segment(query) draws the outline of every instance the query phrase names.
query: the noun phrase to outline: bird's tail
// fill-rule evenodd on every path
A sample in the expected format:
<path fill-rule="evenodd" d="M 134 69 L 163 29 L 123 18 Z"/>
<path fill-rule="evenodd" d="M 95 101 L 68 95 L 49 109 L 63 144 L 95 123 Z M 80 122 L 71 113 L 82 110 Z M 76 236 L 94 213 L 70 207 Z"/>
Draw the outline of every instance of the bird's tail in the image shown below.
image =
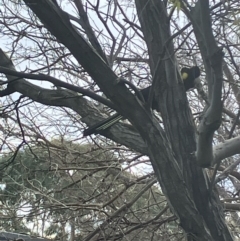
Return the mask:
<path fill-rule="evenodd" d="M 123 118 L 120 114 L 117 113 L 104 120 L 99 122 L 94 125 L 89 127 L 90 128 L 85 129 L 83 133 L 83 136 L 87 136 L 95 133 L 95 134 L 100 132 L 101 131 L 105 130 L 109 128 Z"/>

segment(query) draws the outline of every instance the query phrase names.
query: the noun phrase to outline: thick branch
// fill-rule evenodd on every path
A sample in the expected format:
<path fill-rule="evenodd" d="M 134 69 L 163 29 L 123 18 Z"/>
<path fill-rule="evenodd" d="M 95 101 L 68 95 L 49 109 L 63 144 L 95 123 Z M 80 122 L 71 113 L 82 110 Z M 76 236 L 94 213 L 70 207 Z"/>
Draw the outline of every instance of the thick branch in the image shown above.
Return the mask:
<path fill-rule="evenodd" d="M 102 119 L 107 118 L 103 114 L 92 105 L 91 102 L 78 95 L 76 92 L 81 92 L 82 88 L 79 89 L 79 87 L 70 85 L 73 91 L 63 90 L 51 90 L 42 88 L 26 81 L 20 76 L 26 76 L 37 77 L 38 80 L 41 76 L 22 73 L 17 72 L 14 67 L 12 61 L 7 57 L 3 51 L 0 51 L 0 69 L 5 70 L 1 72 L 5 73 L 9 83 L 11 83 L 8 88 L 0 92 L 0 97 L 4 94 L 10 94 L 16 91 L 33 100 L 39 103 L 51 106 L 67 107 L 77 112 L 82 117 L 82 121 L 89 125 L 91 125 Z M 139 152 L 146 155 L 147 151 L 146 145 L 134 128 L 133 127 L 125 124 L 117 124 L 109 130 L 102 134 L 116 142 L 126 146 Z M 48 76 L 48 80 L 53 80 L 57 85 L 60 83 L 66 83 L 52 77 Z M 20 77 L 16 79 L 16 77 L 10 74 L 14 74 Z M 10 89 L 11 92 L 6 90 Z M 64 85 L 66 87 L 70 87 L 65 85 Z"/>
<path fill-rule="evenodd" d="M 224 142 L 215 146 L 213 150 L 214 156 L 214 163 L 212 164 L 215 164 L 224 159 L 225 158 L 235 155 L 240 153 L 240 136 L 238 136 L 238 137 L 227 140 Z"/>
<path fill-rule="evenodd" d="M 210 166 L 213 161 L 213 155 L 212 144 L 214 132 L 218 129 L 221 123 L 222 107 L 221 95 L 222 93 L 222 83 L 223 79 L 222 68 L 222 62 L 223 56 L 222 51 L 217 45 L 214 37 L 212 32 L 210 12 L 209 5 L 209 1 L 198 1 L 195 7 L 190 12 L 185 9 L 186 13 L 190 19 L 193 25 L 194 30 L 203 59 L 206 71 L 208 84 L 209 98 L 209 106 L 205 112 L 205 113 L 198 128 L 198 133 L 197 150 L 196 155 L 198 164 L 202 167 L 206 167 Z"/>

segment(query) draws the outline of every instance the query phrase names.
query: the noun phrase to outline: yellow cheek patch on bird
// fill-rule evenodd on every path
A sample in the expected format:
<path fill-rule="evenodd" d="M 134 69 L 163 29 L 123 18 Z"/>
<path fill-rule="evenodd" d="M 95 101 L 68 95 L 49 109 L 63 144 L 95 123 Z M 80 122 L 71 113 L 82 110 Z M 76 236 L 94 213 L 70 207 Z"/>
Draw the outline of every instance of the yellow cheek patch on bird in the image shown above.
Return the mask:
<path fill-rule="evenodd" d="M 185 72 L 181 74 L 182 79 L 184 80 L 188 78 L 188 73 Z"/>

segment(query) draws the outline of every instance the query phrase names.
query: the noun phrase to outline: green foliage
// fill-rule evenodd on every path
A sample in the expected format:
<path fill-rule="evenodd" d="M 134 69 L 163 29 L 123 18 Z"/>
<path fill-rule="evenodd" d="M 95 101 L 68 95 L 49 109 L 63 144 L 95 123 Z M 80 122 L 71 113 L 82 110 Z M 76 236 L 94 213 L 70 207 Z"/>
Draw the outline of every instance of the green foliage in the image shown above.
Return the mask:
<path fill-rule="evenodd" d="M 10 155 L 4 156 L 0 161 L 1 166 L 8 164 L 5 169 L 2 181 L 6 184 L 6 188 L 1 191 L 1 201 L 4 207 L 8 206 L 15 210 L 14 215 L 6 212 L 6 216 L 10 218 L 2 223 L 2 227 L 8 222 L 9 230 L 16 229 L 28 230 L 28 223 L 44 226 L 44 234 L 50 236 L 55 235 L 59 238 L 62 236 L 67 237 L 64 231 L 66 227 L 70 227 L 74 222 L 76 234 L 86 236 L 87 233 L 92 231 L 110 216 L 114 215 L 117 210 L 131 200 L 140 193 L 145 186 L 147 182 L 137 183 L 138 176 L 132 174 L 128 172 L 122 172 L 120 162 L 113 152 L 97 148 L 94 146 L 73 144 L 69 142 L 64 142 L 54 139 L 48 147 L 42 145 L 29 147 L 29 146 L 18 152 L 17 156 L 12 160 Z M 132 223 L 137 223 L 141 220 L 148 220 L 154 218 L 165 205 L 165 198 L 160 191 L 158 186 L 154 186 L 148 191 L 143 193 L 141 197 L 131 206 L 131 209 L 125 211 L 125 218 Z M 171 214 L 167 211 L 163 216 Z M 13 222 L 21 224 L 21 228 Z M 107 206 L 101 207 L 112 200 Z M 124 224 L 122 228 L 126 228 Z"/>
<path fill-rule="evenodd" d="M 177 9 L 177 13 L 178 15 L 181 9 L 182 5 L 182 4 L 180 0 L 169 0 L 169 1 L 173 6 L 173 10 Z"/>

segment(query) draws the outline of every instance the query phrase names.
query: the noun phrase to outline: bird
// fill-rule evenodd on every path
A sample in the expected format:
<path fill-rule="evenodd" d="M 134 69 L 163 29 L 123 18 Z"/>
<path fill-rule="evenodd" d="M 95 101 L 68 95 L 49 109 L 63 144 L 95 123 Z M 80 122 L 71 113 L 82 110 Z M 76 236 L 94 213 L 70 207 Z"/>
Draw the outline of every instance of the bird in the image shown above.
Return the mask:
<path fill-rule="evenodd" d="M 184 67 L 181 69 L 181 76 L 184 84 L 185 90 L 185 91 L 189 91 L 187 90 L 194 88 L 195 86 L 196 79 L 200 76 L 200 70 L 198 66 L 194 66 L 190 68 Z"/>
<path fill-rule="evenodd" d="M 91 126 L 83 131 L 83 136 L 88 136 L 90 135 L 99 133 L 109 128 L 119 121 L 124 118 L 123 116 L 118 113 L 117 113 Z M 184 84 L 185 90 L 186 91 L 187 91 L 195 86 L 195 81 L 200 75 L 200 70 L 198 66 L 194 66 L 190 68 L 184 67 L 181 70 L 181 76 Z M 148 101 L 148 97 L 150 92 L 151 86 L 148 87 L 141 90 L 140 91 L 143 97 L 146 102 Z M 157 102 L 154 98 L 152 101 L 152 108 L 153 110 L 157 110 L 158 106 L 157 107 Z"/>

